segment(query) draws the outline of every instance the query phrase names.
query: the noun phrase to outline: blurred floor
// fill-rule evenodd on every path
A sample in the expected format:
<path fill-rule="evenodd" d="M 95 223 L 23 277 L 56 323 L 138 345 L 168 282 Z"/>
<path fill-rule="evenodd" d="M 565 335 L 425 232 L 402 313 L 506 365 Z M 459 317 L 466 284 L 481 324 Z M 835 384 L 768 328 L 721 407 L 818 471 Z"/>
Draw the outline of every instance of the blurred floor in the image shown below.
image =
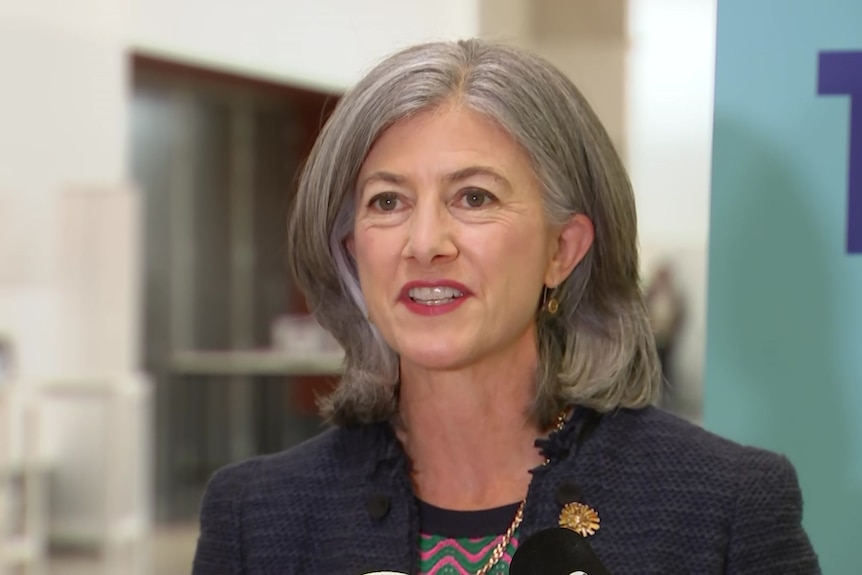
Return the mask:
<path fill-rule="evenodd" d="M 161 526 L 155 532 L 150 543 L 150 551 L 151 575 L 189 575 L 191 571 L 191 564 L 198 534 L 197 524 Z M 106 573 L 99 557 L 94 554 L 64 554 L 54 554 L 49 562 L 47 575 L 127 575 L 127 573 Z"/>

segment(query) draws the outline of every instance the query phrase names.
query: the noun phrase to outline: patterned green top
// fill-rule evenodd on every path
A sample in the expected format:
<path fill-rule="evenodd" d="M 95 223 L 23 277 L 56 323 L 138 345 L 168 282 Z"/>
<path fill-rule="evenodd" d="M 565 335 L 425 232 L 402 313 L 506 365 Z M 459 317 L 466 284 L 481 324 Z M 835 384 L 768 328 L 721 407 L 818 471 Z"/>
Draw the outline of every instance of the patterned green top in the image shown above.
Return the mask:
<path fill-rule="evenodd" d="M 420 562 L 419 573 L 423 575 L 473 575 L 486 564 L 501 536 L 490 536 L 474 538 L 448 538 L 443 536 L 422 534 L 420 538 Z M 502 559 L 489 571 L 487 575 L 507 575 L 509 562 L 517 546 L 517 539 L 513 536 Z"/>
<path fill-rule="evenodd" d="M 515 515 L 519 504 L 514 504 L 492 509 L 477 511 L 455 511 L 438 508 L 418 500 L 420 515 L 420 555 L 419 574 L 424 575 L 474 575 L 487 563 L 502 535 L 507 530 Z M 487 575 L 507 575 L 509 562 L 519 542 L 517 531 L 509 543 L 500 561 L 489 571 Z"/>

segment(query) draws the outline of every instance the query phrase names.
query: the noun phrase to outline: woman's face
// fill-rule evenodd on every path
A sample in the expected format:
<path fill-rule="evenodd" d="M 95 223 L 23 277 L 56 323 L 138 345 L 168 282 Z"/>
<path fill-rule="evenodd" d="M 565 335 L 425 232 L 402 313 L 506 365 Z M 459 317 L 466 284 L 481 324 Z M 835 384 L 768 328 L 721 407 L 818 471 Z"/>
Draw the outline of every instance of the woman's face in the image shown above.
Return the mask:
<path fill-rule="evenodd" d="M 397 123 L 382 134 L 363 163 L 357 182 L 354 232 L 347 244 L 356 261 L 360 282 L 370 318 L 405 365 L 432 370 L 457 370 L 535 346 L 535 315 L 544 283 L 555 285 L 564 279 L 556 262 L 560 233 L 546 221 L 540 187 L 526 153 L 498 124 L 473 110 L 453 104 L 417 115 Z"/>

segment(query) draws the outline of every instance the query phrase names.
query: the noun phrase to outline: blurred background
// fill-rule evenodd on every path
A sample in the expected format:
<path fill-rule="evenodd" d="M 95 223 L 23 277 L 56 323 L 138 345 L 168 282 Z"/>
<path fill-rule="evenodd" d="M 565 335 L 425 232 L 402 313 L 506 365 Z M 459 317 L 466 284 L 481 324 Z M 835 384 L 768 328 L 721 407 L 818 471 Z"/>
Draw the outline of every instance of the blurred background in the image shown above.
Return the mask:
<path fill-rule="evenodd" d="M 229 462 L 286 448 L 320 431 L 313 398 L 334 383 L 340 364 L 340 351 L 306 314 L 303 301 L 286 272 L 285 224 L 299 166 L 340 93 L 386 53 L 418 41 L 477 36 L 531 48 L 567 73 L 592 102 L 629 168 L 637 196 L 644 282 L 668 380 L 666 407 L 700 423 L 704 360 L 706 269 L 717 0 L 255 0 L 82 0 L 67 2 L 1 0 L 0 5 L 0 449 L 0 571 L 4 573 L 189 574 L 200 498 L 211 472 Z"/>

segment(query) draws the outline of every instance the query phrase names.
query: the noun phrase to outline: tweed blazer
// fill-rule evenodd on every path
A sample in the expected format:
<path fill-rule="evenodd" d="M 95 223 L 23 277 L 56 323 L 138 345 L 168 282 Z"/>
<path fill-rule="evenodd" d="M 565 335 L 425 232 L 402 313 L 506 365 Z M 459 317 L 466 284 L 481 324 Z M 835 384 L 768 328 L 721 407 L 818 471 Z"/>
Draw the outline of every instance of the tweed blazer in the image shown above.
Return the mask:
<path fill-rule="evenodd" d="M 794 467 L 781 455 L 732 443 L 659 409 L 619 410 L 604 415 L 579 407 L 561 430 L 536 443 L 551 463 L 533 470 L 519 540 L 542 529 L 556 526 L 563 504 L 580 500 L 599 512 L 601 528 L 588 540 L 605 566 L 613 574 L 820 574 L 817 557 L 801 525 L 802 501 Z M 278 454 L 259 457 L 221 469 L 210 479 L 201 508 L 201 531 L 193 567 L 193 575 L 357 575 L 375 571 L 415 573 L 418 563 L 419 518 L 406 456 L 389 424 L 333 428 L 298 446 Z"/>

